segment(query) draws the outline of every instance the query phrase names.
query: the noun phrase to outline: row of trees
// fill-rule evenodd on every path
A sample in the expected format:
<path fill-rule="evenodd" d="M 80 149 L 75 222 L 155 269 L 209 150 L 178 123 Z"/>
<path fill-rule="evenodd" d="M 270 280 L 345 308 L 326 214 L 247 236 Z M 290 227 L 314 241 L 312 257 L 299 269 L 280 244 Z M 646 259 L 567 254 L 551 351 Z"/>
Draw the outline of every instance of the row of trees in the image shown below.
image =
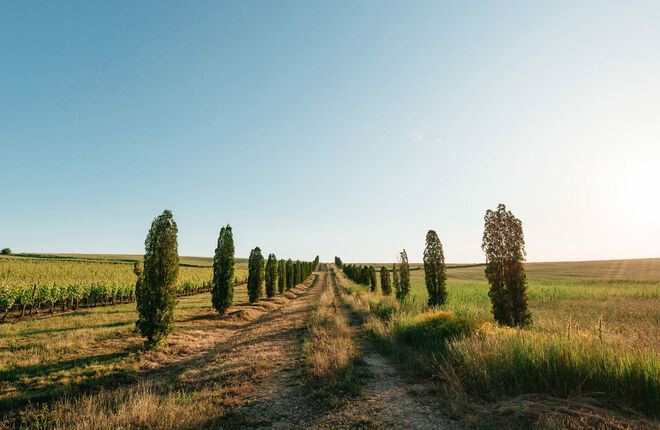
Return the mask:
<path fill-rule="evenodd" d="M 482 245 L 486 258 L 485 274 L 490 286 L 489 291 L 494 319 L 500 324 L 511 326 L 525 326 L 531 323 L 531 315 L 528 309 L 526 276 L 524 267 L 525 253 L 522 222 L 506 209 L 505 205 L 500 204 L 495 211 L 488 210 L 484 218 L 485 223 Z M 425 280 L 428 297 L 428 305 L 432 307 L 445 305 L 448 297 L 446 267 L 442 244 L 435 230 L 428 230 L 426 237 L 426 244 L 423 257 Z M 393 279 L 390 284 L 389 272 L 385 266 L 380 268 L 381 287 L 383 295 L 390 295 L 393 286 L 397 299 L 405 300 L 410 290 L 410 275 L 407 255 L 404 249 L 399 256 L 400 263 L 392 268 Z M 373 292 L 377 288 L 374 267 L 348 264 L 342 267 L 347 277 L 357 283 L 369 286 Z M 342 260 L 335 256 L 335 263 Z"/>
<path fill-rule="evenodd" d="M 177 236 L 178 230 L 171 211 L 165 210 L 162 214 L 154 219 L 145 242 L 144 266 L 136 264 L 135 271 L 137 278 L 135 293 L 139 316 L 136 327 L 147 340 L 147 345 L 152 346 L 161 341 L 172 329 L 176 299 L 176 283 L 179 270 L 179 262 Z M 270 254 L 266 264 L 258 246 L 250 252 L 247 285 L 249 301 L 253 304 L 263 296 L 264 288 L 268 297 L 275 296 L 276 290 L 281 293 L 304 281 L 319 263 L 318 255 L 312 262 L 285 260 L 277 260 L 275 254 Z M 211 283 L 212 306 L 223 315 L 233 303 L 235 266 L 233 233 L 230 224 L 221 228 L 213 261 L 213 277 Z"/>
<path fill-rule="evenodd" d="M 410 291 L 410 269 L 407 254 L 404 248 L 399 255 L 399 264 L 394 264 L 392 268 L 392 278 L 390 281 L 390 275 L 388 270 L 385 266 L 381 266 L 380 271 L 380 280 L 381 290 L 383 295 L 389 295 L 394 291 L 396 298 L 403 301 L 408 295 Z M 369 286 L 372 292 L 377 291 L 377 273 L 374 266 L 358 265 L 348 264 L 343 266 L 343 270 L 346 276 L 354 282 L 364 285 Z"/>
<path fill-rule="evenodd" d="M 265 288 L 265 293 L 268 298 L 274 297 L 278 291 L 281 295 L 285 289 L 291 289 L 296 285 L 302 283 L 313 271 L 318 264 L 319 260 L 318 255 L 313 262 L 285 260 L 277 260 L 275 254 L 270 253 L 266 262 L 259 247 L 255 247 L 250 254 L 248 264 L 248 280 L 247 285 L 249 302 L 254 303 L 263 297 Z"/>

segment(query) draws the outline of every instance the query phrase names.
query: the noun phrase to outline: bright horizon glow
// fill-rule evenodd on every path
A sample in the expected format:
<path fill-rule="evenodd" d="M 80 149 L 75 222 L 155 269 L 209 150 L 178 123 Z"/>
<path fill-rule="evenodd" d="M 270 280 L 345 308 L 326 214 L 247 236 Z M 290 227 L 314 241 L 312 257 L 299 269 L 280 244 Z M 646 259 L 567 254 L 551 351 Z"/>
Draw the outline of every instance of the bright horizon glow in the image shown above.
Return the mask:
<path fill-rule="evenodd" d="M 528 261 L 576 261 L 660 257 L 660 57 L 658 53 L 660 2 L 553 2 L 521 4 L 493 1 L 480 4 L 391 2 L 330 3 L 290 2 L 56 2 L 7 1 L 0 4 L 0 157 L 3 188 L 0 210 L 0 245 L 17 252 L 142 254 L 150 221 L 165 209 L 171 209 L 179 227 L 179 254 L 212 256 L 220 227 L 229 222 L 234 230 L 237 256 L 245 257 L 254 246 L 283 258 L 330 261 L 338 254 L 346 262 L 390 262 L 405 247 L 411 262 L 420 262 L 427 229 L 437 230 L 449 263 L 481 263 L 484 212 L 502 202 L 523 222 Z"/>

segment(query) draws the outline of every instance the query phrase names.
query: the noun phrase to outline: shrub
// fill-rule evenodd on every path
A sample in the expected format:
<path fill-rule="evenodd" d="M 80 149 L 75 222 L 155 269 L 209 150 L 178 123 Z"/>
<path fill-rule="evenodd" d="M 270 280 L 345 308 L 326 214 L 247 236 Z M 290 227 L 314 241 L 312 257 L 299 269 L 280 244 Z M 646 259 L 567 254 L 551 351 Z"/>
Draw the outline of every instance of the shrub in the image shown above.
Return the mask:
<path fill-rule="evenodd" d="M 266 297 L 271 298 L 275 296 L 276 289 L 277 271 L 277 259 L 275 255 L 271 253 L 268 257 L 265 270 L 265 277 Z"/>
<path fill-rule="evenodd" d="M 494 319 L 501 324 L 511 326 L 525 326 L 531 323 L 531 315 L 528 309 L 526 292 L 527 288 L 526 275 L 523 265 L 525 253 L 522 223 L 501 203 L 495 211 L 488 210 L 484 218 L 485 224 L 482 247 L 486 255 L 486 266 L 485 273 L 490 285 L 489 296 L 491 300 Z"/>
<path fill-rule="evenodd" d="M 259 247 L 255 247 L 250 254 L 248 262 L 248 279 L 247 283 L 248 297 L 250 303 L 256 303 L 263 295 L 264 262 L 264 260 Z"/>
<path fill-rule="evenodd" d="M 398 301 L 391 297 L 381 297 L 381 298 L 369 300 L 369 311 L 375 315 L 379 318 L 386 321 L 391 320 L 394 315 L 399 311 L 400 307 Z"/>
<path fill-rule="evenodd" d="M 396 341 L 417 349 L 423 349 L 435 351 L 446 351 L 448 341 L 470 334 L 474 331 L 474 327 L 473 323 L 464 318 L 457 317 L 453 312 L 435 310 L 418 314 L 412 317 L 404 318 L 396 322 L 394 330 L 394 336 Z"/>
<path fill-rule="evenodd" d="M 428 293 L 428 305 L 432 307 L 445 304 L 447 298 L 446 277 L 446 271 L 444 255 L 442 245 L 435 231 L 430 229 L 426 236 L 426 246 L 423 259 L 425 275 L 425 282 Z"/>
<path fill-rule="evenodd" d="M 137 308 L 139 315 L 136 325 L 143 336 L 147 338 L 147 346 L 152 346 L 160 342 L 172 329 L 176 296 L 176 282 L 179 270 L 179 262 L 177 238 L 177 227 L 170 210 L 165 210 L 161 215 L 155 218 L 145 241 L 144 270 L 140 273 L 136 287 Z"/>
<path fill-rule="evenodd" d="M 212 305 L 222 316 L 233 302 L 233 287 L 235 270 L 234 251 L 235 253 L 232 229 L 230 225 L 221 228 L 218 240 L 213 263 L 212 298 Z"/>

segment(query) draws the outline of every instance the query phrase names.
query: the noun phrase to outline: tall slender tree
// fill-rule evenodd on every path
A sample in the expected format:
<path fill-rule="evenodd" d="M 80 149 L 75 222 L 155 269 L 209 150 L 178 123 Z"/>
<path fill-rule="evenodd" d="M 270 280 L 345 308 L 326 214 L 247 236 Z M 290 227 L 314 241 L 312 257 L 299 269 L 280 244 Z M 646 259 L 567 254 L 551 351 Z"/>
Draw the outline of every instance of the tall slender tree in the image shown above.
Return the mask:
<path fill-rule="evenodd" d="M 368 266 L 365 265 L 361 267 L 361 279 L 360 283 L 368 286 L 370 283 L 370 279 L 369 270 Z"/>
<path fill-rule="evenodd" d="M 295 262 L 293 262 L 293 270 L 294 286 L 298 285 L 299 281 L 299 262 L 297 261 Z"/>
<path fill-rule="evenodd" d="M 265 270 L 265 280 L 266 294 L 268 298 L 274 297 L 276 292 L 277 270 L 277 259 L 275 254 L 271 253 L 268 257 Z"/>
<path fill-rule="evenodd" d="M 393 282 L 392 282 L 396 298 L 399 299 L 401 298 L 401 292 L 399 276 L 399 271 L 396 266 L 396 264 L 393 264 L 392 273 Z"/>
<path fill-rule="evenodd" d="M 513 215 L 511 211 L 507 211 L 504 204 L 499 204 L 495 211 L 488 210 L 484 218 L 485 224 L 482 246 L 486 257 L 486 266 L 485 273 L 490 285 L 489 296 L 491 300 L 494 319 L 500 324 L 504 325 L 521 327 L 530 324 L 532 319 L 527 305 L 527 286 L 525 269 L 523 265 L 525 258 L 525 246 L 522 226 L 522 222 Z"/>
<path fill-rule="evenodd" d="M 263 295 L 264 264 L 264 260 L 259 247 L 255 247 L 250 254 L 248 264 L 248 279 L 247 283 L 248 297 L 250 303 L 256 303 Z"/>
<path fill-rule="evenodd" d="M 381 290 L 383 295 L 390 295 L 392 291 L 392 287 L 391 283 L 388 269 L 384 266 L 381 266 L 380 270 Z"/>
<path fill-rule="evenodd" d="M 136 323 L 136 327 L 146 339 L 147 346 L 153 346 L 159 343 L 171 330 L 173 325 L 174 309 L 176 302 L 176 285 L 179 269 L 179 262 L 177 236 L 178 230 L 171 211 L 165 210 L 161 215 L 155 218 L 145 241 L 144 270 L 139 276 L 136 300 L 139 317 Z"/>
<path fill-rule="evenodd" d="M 295 286 L 295 282 L 294 265 L 291 259 L 288 259 L 286 263 L 286 282 L 287 280 L 286 286 L 287 290 L 292 288 Z"/>
<path fill-rule="evenodd" d="M 368 270 L 369 276 L 369 283 L 371 292 L 375 292 L 377 288 L 377 277 L 375 268 L 373 266 L 369 266 Z"/>
<path fill-rule="evenodd" d="M 447 297 L 446 278 L 446 267 L 442 245 L 435 230 L 429 230 L 426 236 L 426 246 L 423 259 L 425 275 L 425 282 L 428 294 L 428 306 L 434 306 L 443 305 L 446 301 Z"/>
<path fill-rule="evenodd" d="M 279 295 L 283 293 L 286 287 L 287 280 L 286 273 L 286 260 L 282 259 L 278 261 L 278 268 L 277 273 L 278 271 L 277 282 L 278 289 Z"/>
<path fill-rule="evenodd" d="M 399 289 L 400 297 L 397 298 L 402 301 L 405 300 L 409 293 L 410 289 L 410 272 L 407 254 L 405 248 L 400 254 L 400 258 L 401 260 L 399 270 L 399 281 L 400 287 Z"/>
<path fill-rule="evenodd" d="M 221 228 L 216 247 L 213 265 L 212 296 L 212 305 L 222 316 L 233 303 L 233 289 L 235 270 L 234 252 L 235 252 L 232 229 L 229 224 Z"/>

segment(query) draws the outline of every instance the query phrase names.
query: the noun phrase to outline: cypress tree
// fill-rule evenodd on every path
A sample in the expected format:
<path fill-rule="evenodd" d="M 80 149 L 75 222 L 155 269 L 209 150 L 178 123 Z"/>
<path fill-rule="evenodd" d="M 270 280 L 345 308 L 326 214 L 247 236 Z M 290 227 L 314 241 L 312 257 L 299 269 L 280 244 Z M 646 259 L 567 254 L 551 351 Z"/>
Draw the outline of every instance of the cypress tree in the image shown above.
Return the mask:
<path fill-rule="evenodd" d="M 293 262 L 293 278 L 294 280 L 293 283 L 295 287 L 299 282 L 298 283 L 299 275 L 299 266 L 298 262 Z"/>
<path fill-rule="evenodd" d="M 300 264 L 298 260 L 293 262 L 294 268 L 294 286 L 298 285 L 300 283 L 299 278 L 300 280 Z"/>
<path fill-rule="evenodd" d="M 294 267 L 293 263 L 291 259 L 288 259 L 286 263 L 286 289 L 290 289 L 294 287 L 295 280 L 294 275 Z"/>
<path fill-rule="evenodd" d="M 266 294 L 268 298 L 274 297 L 276 292 L 277 268 L 277 260 L 275 254 L 270 253 L 266 264 L 265 275 L 265 280 Z"/>
<path fill-rule="evenodd" d="M 382 294 L 385 295 L 390 295 L 392 291 L 392 285 L 391 287 L 389 272 L 385 266 L 381 266 L 380 271 L 381 286 Z"/>
<path fill-rule="evenodd" d="M 400 253 L 401 262 L 399 269 L 399 295 L 398 299 L 402 301 L 405 300 L 408 295 L 410 288 L 410 273 L 408 259 L 405 249 Z"/>
<path fill-rule="evenodd" d="M 428 305 L 431 306 L 443 305 L 446 301 L 447 297 L 446 278 L 446 269 L 444 255 L 442 245 L 435 231 L 430 229 L 426 236 L 426 246 L 423 259 L 425 275 L 425 282 L 428 293 Z"/>
<path fill-rule="evenodd" d="M 283 293 L 286 287 L 287 280 L 286 273 L 286 260 L 282 259 L 278 261 L 278 270 L 277 283 L 279 295 Z"/>
<path fill-rule="evenodd" d="M 250 254 L 248 264 L 248 279 L 247 286 L 249 302 L 254 303 L 258 301 L 263 295 L 264 262 L 264 260 L 259 247 L 255 247 Z"/>
<path fill-rule="evenodd" d="M 396 264 L 393 264 L 392 275 L 393 281 L 392 285 L 395 293 L 395 297 L 400 300 L 401 294 L 400 284 L 399 277 L 399 272 L 396 266 Z"/>
<path fill-rule="evenodd" d="M 178 230 L 171 211 L 165 210 L 161 215 L 155 218 L 145 241 L 144 268 L 138 279 L 136 300 L 139 317 L 135 325 L 146 339 L 147 346 L 153 346 L 160 342 L 171 331 L 173 324 L 174 309 L 176 302 L 176 284 L 179 268 L 179 262 L 177 238 Z"/>
<path fill-rule="evenodd" d="M 482 246 L 486 256 L 486 266 L 485 273 L 490 285 L 489 294 L 492 304 L 492 310 L 494 318 L 499 324 L 522 327 L 530 324 L 532 319 L 527 304 L 527 286 L 525 269 L 523 265 L 525 258 L 524 240 L 522 222 L 513 215 L 511 211 L 507 211 L 504 204 L 500 204 L 495 211 L 488 210 L 484 218 L 485 224 Z"/>
<path fill-rule="evenodd" d="M 233 303 L 233 289 L 235 269 L 234 254 L 235 251 L 234 246 L 233 235 L 231 226 L 229 224 L 221 228 L 218 240 L 213 263 L 212 296 L 212 305 L 222 316 Z"/>
<path fill-rule="evenodd" d="M 375 292 L 377 288 L 377 277 L 375 268 L 373 266 L 369 266 L 368 270 L 369 272 L 369 280 L 370 288 L 371 292 Z"/>

